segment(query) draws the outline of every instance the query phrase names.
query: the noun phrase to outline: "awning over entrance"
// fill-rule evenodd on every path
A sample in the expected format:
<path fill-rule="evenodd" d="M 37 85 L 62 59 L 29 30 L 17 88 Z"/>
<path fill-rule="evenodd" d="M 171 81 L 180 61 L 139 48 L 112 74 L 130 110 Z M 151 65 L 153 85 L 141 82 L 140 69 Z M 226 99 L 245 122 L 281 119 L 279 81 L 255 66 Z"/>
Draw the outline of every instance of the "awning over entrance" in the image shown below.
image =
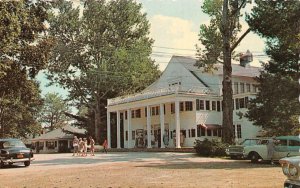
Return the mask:
<path fill-rule="evenodd" d="M 222 128 L 221 125 L 217 124 L 200 124 L 197 126 L 201 125 L 200 126 L 205 128 L 208 129 L 218 129 Z"/>

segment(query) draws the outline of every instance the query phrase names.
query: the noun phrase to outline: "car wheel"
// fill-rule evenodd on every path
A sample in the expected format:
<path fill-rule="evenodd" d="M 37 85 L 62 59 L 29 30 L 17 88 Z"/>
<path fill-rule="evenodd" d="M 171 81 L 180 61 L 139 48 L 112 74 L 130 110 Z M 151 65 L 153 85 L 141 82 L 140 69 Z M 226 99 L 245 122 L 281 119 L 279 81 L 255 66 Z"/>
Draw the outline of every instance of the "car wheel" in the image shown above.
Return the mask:
<path fill-rule="evenodd" d="M 258 154 L 254 152 L 254 153 L 251 154 L 250 157 L 252 163 L 257 163 L 259 159 L 259 155 Z"/>
<path fill-rule="evenodd" d="M 26 167 L 30 165 L 30 161 L 25 161 L 24 164 Z"/>

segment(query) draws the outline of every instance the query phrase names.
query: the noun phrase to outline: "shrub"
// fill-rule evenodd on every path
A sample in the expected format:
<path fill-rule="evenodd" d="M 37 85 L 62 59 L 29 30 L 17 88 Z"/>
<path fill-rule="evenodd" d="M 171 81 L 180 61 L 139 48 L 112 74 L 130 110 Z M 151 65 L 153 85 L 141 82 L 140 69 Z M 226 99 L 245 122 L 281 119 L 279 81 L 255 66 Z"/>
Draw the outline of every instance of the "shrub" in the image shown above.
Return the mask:
<path fill-rule="evenodd" d="M 195 145 L 194 147 L 196 151 L 196 153 L 202 156 L 213 156 L 211 157 L 218 156 L 224 156 L 226 155 L 225 150 L 227 148 L 227 144 L 225 144 L 216 140 L 209 141 L 207 138 L 203 141 L 197 140 L 195 141 Z"/>

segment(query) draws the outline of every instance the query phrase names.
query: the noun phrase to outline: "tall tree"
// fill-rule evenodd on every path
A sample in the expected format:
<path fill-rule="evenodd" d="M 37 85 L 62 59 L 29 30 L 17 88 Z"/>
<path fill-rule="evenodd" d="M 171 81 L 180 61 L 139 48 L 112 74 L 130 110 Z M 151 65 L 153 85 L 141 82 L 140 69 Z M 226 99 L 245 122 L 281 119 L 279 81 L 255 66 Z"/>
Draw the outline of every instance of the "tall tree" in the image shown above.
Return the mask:
<path fill-rule="evenodd" d="M 245 7 L 248 1 L 246 0 L 205 0 L 202 7 L 203 12 L 207 14 L 211 17 L 210 23 L 208 26 L 204 24 L 200 26 L 199 40 L 204 45 L 205 49 L 197 48 L 199 59 L 195 65 L 199 67 L 203 67 L 205 71 L 211 71 L 215 68 L 215 64 L 219 63 L 223 63 L 223 79 L 222 83 L 223 103 L 223 121 L 222 119 L 223 130 L 222 141 L 228 143 L 233 143 L 233 120 L 232 77 L 232 67 L 231 62 L 235 49 L 246 35 L 251 31 L 249 27 L 238 39 L 238 35 L 242 29 L 239 20 L 242 15 L 240 10 Z"/>
<path fill-rule="evenodd" d="M 46 67 L 47 62 L 51 48 L 52 40 L 46 37 L 45 32 L 46 31 L 45 22 L 47 18 L 47 12 L 48 4 L 42 1 L 19 0 L 21 1 L 1 1 L 0 4 L 0 88 L 0 120 L 1 132 L 3 137 L 24 137 L 29 134 L 33 134 L 39 131 L 40 126 L 36 120 L 37 115 L 42 103 L 39 93 L 38 84 L 33 78 L 38 72 Z"/>
<path fill-rule="evenodd" d="M 94 112 L 96 141 L 99 142 L 100 127 L 106 127 L 106 111 L 107 99 L 134 92 L 139 91 L 152 83 L 158 77 L 159 72 L 153 62 L 150 58 L 152 41 L 149 37 L 149 25 L 145 14 L 141 13 L 141 5 L 132 0 L 105 1 L 85 0 L 81 15 L 79 6 L 75 9 L 71 2 L 61 0 L 54 3 L 57 10 L 53 12 L 50 22 L 50 32 L 56 39 L 56 45 L 50 67 L 49 72 L 49 77 L 52 81 L 60 84 L 69 90 L 70 94 L 70 99 L 76 101 L 78 106 L 86 106 Z"/>
<path fill-rule="evenodd" d="M 267 39 L 267 47 L 266 51 L 272 60 L 264 66 L 265 70 L 258 79 L 259 84 L 259 92 L 256 99 L 252 101 L 249 109 L 248 118 L 253 121 L 257 125 L 262 126 L 270 136 L 275 135 L 286 135 L 293 134 L 298 135 L 300 130 L 298 119 L 300 112 L 300 104 L 298 100 L 300 89 L 298 81 L 300 74 L 300 55 L 300 1 L 288 1 L 281 0 L 277 1 L 256 1 L 256 5 L 251 14 L 247 16 L 247 21 L 256 33 Z"/>
<path fill-rule="evenodd" d="M 65 114 L 70 112 L 69 106 L 68 105 L 66 101 L 57 93 L 47 93 L 45 96 L 44 100 L 44 104 L 40 114 L 41 114 L 41 118 L 40 120 L 42 124 L 43 122 L 45 126 L 51 130 L 62 127 L 62 126 L 66 125 L 69 119 Z"/>

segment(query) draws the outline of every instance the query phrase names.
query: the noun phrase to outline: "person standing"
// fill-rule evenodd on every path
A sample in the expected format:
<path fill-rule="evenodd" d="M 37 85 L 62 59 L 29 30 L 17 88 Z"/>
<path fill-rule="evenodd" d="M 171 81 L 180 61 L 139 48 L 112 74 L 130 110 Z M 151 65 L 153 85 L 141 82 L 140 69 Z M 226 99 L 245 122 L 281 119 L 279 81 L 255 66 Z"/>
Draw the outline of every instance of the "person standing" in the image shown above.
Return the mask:
<path fill-rule="evenodd" d="M 106 138 L 103 143 L 103 152 L 107 153 L 107 149 L 108 145 Z"/>
<path fill-rule="evenodd" d="M 85 137 L 83 140 L 83 152 L 82 156 L 87 156 L 87 140 Z"/>
<path fill-rule="evenodd" d="M 94 156 L 95 144 L 95 142 L 93 138 L 92 137 L 92 136 L 89 137 L 90 143 L 90 152 L 91 156 Z"/>
<path fill-rule="evenodd" d="M 163 136 L 163 140 L 165 147 L 168 147 L 169 143 L 169 137 L 167 133 L 167 131 L 165 131 Z"/>
<path fill-rule="evenodd" d="M 73 143 L 73 156 L 75 156 L 75 152 L 78 156 L 79 154 L 79 138 L 78 140 L 77 136 L 74 136 Z"/>
<path fill-rule="evenodd" d="M 269 140 L 267 145 L 267 149 L 268 153 L 267 154 L 269 160 L 270 158 L 272 166 L 274 164 L 273 160 L 273 156 L 275 151 L 274 139 L 273 138 Z"/>

